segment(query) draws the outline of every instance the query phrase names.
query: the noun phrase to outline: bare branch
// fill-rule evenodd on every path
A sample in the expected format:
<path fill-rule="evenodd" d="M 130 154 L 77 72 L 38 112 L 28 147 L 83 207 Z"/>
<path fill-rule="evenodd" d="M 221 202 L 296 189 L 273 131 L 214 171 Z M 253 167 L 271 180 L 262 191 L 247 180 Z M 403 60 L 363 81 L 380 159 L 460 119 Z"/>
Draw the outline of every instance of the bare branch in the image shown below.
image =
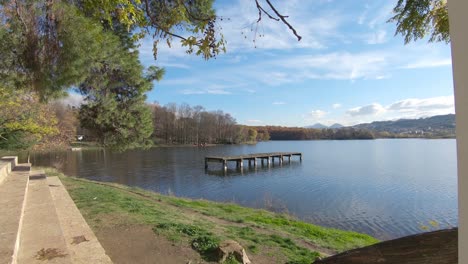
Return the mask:
<path fill-rule="evenodd" d="M 297 38 L 299 42 L 302 38 L 302 36 L 298 35 L 298 34 L 295 28 L 287 22 L 286 18 L 288 18 L 288 16 L 281 15 L 276 9 L 272 3 L 271 4 L 270 0 L 265 0 L 268 4 L 270 7 L 282 22 L 289 27 L 289 28 Z M 257 5 L 258 7 L 258 0 L 256 0 Z M 264 12 L 267 14 L 269 13 Z M 262 10 L 264 10 L 263 7 Z M 270 15 L 269 17 L 271 18 Z"/>
<path fill-rule="evenodd" d="M 258 17 L 257 23 L 261 21 L 262 12 L 266 14 L 269 18 L 273 20 L 280 21 L 280 19 L 275 17 L 274 17 L 267 12 L 259 3 L 258 0 L 255 0 L 257 9 L 258 9 L 259 15 L 259 19 Z"/>

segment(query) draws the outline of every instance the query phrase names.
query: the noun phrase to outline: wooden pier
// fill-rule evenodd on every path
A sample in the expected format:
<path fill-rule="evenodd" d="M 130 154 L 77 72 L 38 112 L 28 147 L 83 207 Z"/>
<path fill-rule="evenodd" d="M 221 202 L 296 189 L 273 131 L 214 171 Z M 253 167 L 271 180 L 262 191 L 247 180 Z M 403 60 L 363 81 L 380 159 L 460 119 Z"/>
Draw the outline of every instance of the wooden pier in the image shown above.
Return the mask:
<path fill-rule="evenodd" d="M 236 162 L 236 167 L 242 169 L 244 161 L 247 159 L 249 166 L 253 166 L 257 167 L 257 162 L 259 159 L 263 166 L 266 162 L 268 166 L 269 165 L 273 164 L 276 158 L 281 166 L 284 161 L 285 157 L 287 157 L 290 163 L 293 156 L 298 156 L 300 161 L 302 161 L 302 153 L 298 152 L 275 152 L 273 153 L 262 153 L 252 154 L 233 156 L 209 156 L 205 157 L 205 169 L 208 169 L 208 163 L 213 162 L 222 163 L 223 168 L 226 172 L 227 168 L 228 162 L 232 161 Z"/>

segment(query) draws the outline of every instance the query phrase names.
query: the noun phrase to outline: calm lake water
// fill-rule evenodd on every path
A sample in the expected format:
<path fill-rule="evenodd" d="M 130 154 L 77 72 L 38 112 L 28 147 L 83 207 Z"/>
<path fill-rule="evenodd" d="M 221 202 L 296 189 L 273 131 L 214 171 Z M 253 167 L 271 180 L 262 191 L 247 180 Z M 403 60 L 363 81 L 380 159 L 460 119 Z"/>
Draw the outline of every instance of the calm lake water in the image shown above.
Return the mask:
<path fill-rule="evenodd" d="M 425 231 L 422 225 L 434 229 L 458 226 L 457 203 L 456 140 L 390 139 L 386 140 L 352 141 L 279 141 L 263 142 L 253 145 L 220 146 L 204 148 L 189 147 L 157 148 L 145 151 L 131 151 L 123 153 L 116 153 L 106 150 L 36 154 L 31 157 L 33 165 L 60 167 L 67 175 L 140 187 L 162 193 L 172 193 L 177 196 L 234 202 L 243 205 L 280 211 L 287 211 L 303 220 L 320 225 L 366 233 L 381 239 L 389 239 Z M 302 163 L 296 158 L 282 166 L 250 168 L 245 163 L 243 171 L 236 170 L 234 161 L 225 175 L 221 170 L 221 164 L 211 163 L 207 172 L 204 167 L 204 156 L 209 155 L 232 155 L 280 151 L 296 151 L 304 153 Z M 432 220 L 438 223 L 437 228 L 430 225 Z"/>

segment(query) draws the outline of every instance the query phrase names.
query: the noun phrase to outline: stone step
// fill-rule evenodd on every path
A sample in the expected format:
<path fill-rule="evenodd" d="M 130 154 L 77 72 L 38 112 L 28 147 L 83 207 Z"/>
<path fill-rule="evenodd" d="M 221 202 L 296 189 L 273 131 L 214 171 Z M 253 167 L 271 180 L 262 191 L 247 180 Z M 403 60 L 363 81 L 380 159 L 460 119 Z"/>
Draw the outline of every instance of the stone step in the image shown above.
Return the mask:
<path fill-rule="evenodd" d="M 72 263 L 79 264 L 86 264 L 91 263 L 95 264 L 106 263 L 112 263 L 111 259 L 106 254 L 103 248 L 93 232 L 88 225 L 58 177 L 48 177 L 47 180 L 58 217 L 70 256 Z"/>
<path fill-rule="evenodd" d="M 5 156 L 0 159 L 0 184 L 5 180 L 8 175 L 14 168 L 18 163 L 18 158 L 15 156 Z"/>
<path fill-rule="evenodd" d="M 43 171 L 31 171 L 29 179 L 28 190 L 20 234 L 19 247 L 17 259 L 13 258 L 13 263 L 25 264 L 36 263 L 72 263 L 63 234 L 51 194 L 49 188 L 47 179 Z"/>
<path fill-rule="evenodd" d="M 27 196 L 29 175 L 31 166 L 28 164 L 20 164 L 16 165 L 16 158 L 9 166 L 13 165 L 13 169 L 3 181 L 0 185 L 0 264 L 12 263 L 13 259 L 13 255 L 17 252 L 19 242 L 18 237 L 21 226 L 20 224 L 22 215 L 24 211 L 25 197 Z"/>

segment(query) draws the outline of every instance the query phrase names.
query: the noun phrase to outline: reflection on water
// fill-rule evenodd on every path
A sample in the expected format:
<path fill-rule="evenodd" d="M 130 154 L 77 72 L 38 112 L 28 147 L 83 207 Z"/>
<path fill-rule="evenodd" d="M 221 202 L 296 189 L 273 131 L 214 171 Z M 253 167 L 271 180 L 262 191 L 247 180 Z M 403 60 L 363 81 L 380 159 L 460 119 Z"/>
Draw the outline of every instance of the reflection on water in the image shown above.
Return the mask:
<path fill-rule="evenodd" d="M 290 163 L 287 159 L 281 164 L 275 163 L 271 163 L 269 166 L 266 162 L 263 164 L 259 160 L 257 166 L 251 165 L 246 161 L 244 161 L 245 165 L 241 168 L 238 168 L 231 165 L 236 163 L 232 161 L 232 164 L 228 163 L 228 169 L 226 170 L 223 169 L 221 164 L 213 164 L 209 166 L 209 169 L 205 169 L 205 174 L 215 176 L 233 176 L 240 175 L 255 174 L 259 172 L 270 172 L 276 169 L 282 169 L 289 166 L 300 166 L 302 162 L 292 159 Z"/>
<path fill-rule="evenodd" d="M 220 146 L 205 148 L 187 147 L 165 148 L 117 153 L 108 150 L 72 151 L 35 154 L 30 157 L 33 165 L 52 166 L 59 168 L 68 175 L 135 186 L 163 193 L 172 193 L 178 196 L 233 202 L 248 206 L 273 209 L 281 208 L 304 220 L 321 225 L 368 233 L 382 239 L 387 239 L 422 232 L 421 226 L 432 220 L 438 222 L 441 228 L 458 225 L 457 205 L 456 149 L 454 140 L 436 140 L 397 139 L 391 140 L 356 141 L 281 141 L 263 142 L 256 145 Z M 277 163 L 269 167 L 260 163 L 256 168 L 245 163 L 242 170 L 236 168 L 233 161 L 225 174 L 220 164 L 212 163 L 207 171 L 204 166 L 204 157 L 216 155 L 237 155 L 253 153 L 278 152 L 303 152 L 303 163 L 293 159 L 290 165 L 287 161 L 281 166 Z"/>

